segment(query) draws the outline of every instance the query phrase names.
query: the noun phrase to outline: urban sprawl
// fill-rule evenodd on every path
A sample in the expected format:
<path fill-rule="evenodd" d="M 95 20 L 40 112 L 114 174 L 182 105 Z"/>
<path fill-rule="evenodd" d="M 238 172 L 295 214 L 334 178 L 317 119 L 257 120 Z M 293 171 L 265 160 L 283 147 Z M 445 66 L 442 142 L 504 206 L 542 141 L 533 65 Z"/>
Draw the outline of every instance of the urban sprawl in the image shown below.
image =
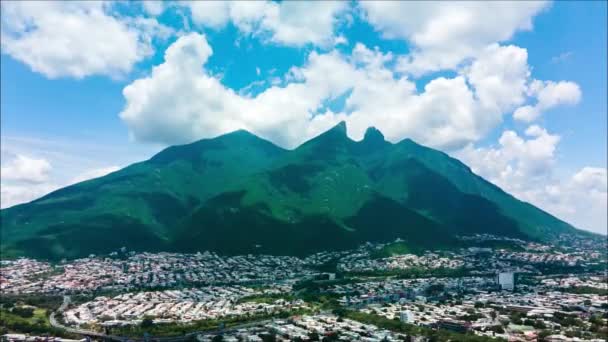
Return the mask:
<path fill-rule="evenodd" d="M 2 339 L 10 341 L 90 339 L 103 340 L 293 341 L 475 341 L 495 340 L 516 341 L 605 341 L 608 336 L 608 288 L 606 274 L 606 249 L 602 241 L 574 239 L 566 237 L 552 245 L 486 235 L 475 235 L 460 238 L 468 246 L 445 251 L 418 251 L 398 250 L 404 244 L 399 240 L 385 244 L 367 243 L 354 250 L 318 253 L 305 257 L 258 255 L 224 256 L 209 252 L 190 254 L 166 253 L 137 253 L 124 248 L 109 254 L 53 263 L 25 258 L 2 261 L 0 272 Z M 30 298 L 55 298 L 55 307 L 39 307 Z M 25 331 L 34 318 L 39 328 L 48 325 L 49 331 Z"/>

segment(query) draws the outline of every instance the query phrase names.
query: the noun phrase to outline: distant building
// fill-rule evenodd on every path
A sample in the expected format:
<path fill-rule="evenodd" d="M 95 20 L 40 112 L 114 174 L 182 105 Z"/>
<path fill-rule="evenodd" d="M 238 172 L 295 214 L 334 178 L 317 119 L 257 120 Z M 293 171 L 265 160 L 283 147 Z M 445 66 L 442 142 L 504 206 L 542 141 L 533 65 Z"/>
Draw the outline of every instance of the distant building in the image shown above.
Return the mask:
<path fill-rule="evenodd" d="M 497 277 L 497 283 L 501 290 L 513 291 L 515 288 L 515 277 L 513 272 L 500 272 Z"/>
<path fill-rule="evenodd" d="M 468 250 L 473 254 L 491 253 L 492 253 L 492 249 L 491 248 L 473 247 L 469 247 Z"/>
<path fill-rule="evenodd" d="M 400 321 L 406 323 L 413 323 L 414 319 L 414 316 L 412 312 L 408 310 L 404 311 L 401 311 L 400 314 Z"/>
<path fill-rule="evenodd" d="M 425 303 L 427 302 L 427 298 L 424 296 L 415 296 L 415 300 L 416 302 Z"/>

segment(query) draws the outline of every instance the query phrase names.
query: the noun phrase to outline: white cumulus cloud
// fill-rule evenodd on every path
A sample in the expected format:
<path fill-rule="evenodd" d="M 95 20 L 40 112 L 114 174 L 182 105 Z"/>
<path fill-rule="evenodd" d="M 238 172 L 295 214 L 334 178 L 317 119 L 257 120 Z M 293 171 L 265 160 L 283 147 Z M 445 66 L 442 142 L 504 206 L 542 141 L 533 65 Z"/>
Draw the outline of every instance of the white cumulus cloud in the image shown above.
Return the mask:
<path fill-rule="evenodd" d="M 444 2 L 414 1 L 364 1 L 359 3 L 364 13 L 365 19 L 387 38 L 408 40 L 413 46 L 413 52 L 400 60 L 400 69 L 415 75 L 420 75 L 428 72 L 456 68 L 463 60 L 474 56 L 487 45 L 508 40 L 518 31 L 532 30 L 532 18 L 549 5 L 546 1 L 466 1 Z"/>
<path fill-rule="evenodd" d="M 126 149 L 123 143 L 108 143 L 100 144 L 97 139 L 46 138 L 42 137 L 14 136 L 3 132 L 0 144 L 1 148 L 0 197 L 0 207 L 4 208 L 36 199 L 55 190 L 87 179 L 99 177 L 110 172 L 116 171 L 119 167 L 110 165 L 127 165 L 134 162 L 146 159 L 159 149 L 159 146 L 137 145 L 130 146 Z"/>
<path fill-rule="evenodd" d="M 272 42 L 292 46 L 300 46 L 310 43 L 316 45 L 331 46 L 336 39 L 334 35 L 334 29 L 340 18 L 349 8 L 348 2 L 342 1 L 285 1 L 280 3 L 269 1 L 185 1 L 178 4 L 190 9 L 192 19 L 196 24 L 217 29 L 224 27 L 228 22 L 232 22 L 243 33 L 261 37 Z"/>
<path fill-rule="evenodd" d="M 192 33 L 178 39 L 165 53 L 165 62 L 155 67 L 150 76 L 138 79 L 123 90 L 127 105 L 120 115 L 136 139 L 170 144 L 187 142 L 202 138 L 215 136 L 235 129 L 244 128 L 286 147 L 293 147 L 341 120 L 347 121 L 351 138 L 361 139 L 367 127 L 374 126 L 382 130 L 389 140 L 396 141 L 409 137 L 429 146 L 451 149 L 476 141 L 501 122 L 502 116 L 524 102 L 530 75 L 526 50 L 515 46 L 489 45 L 481 51 L 479 57 L 466 66 L 453 78 L 439 77 L 428 82 L 420 93 L 413 82 L 388 66 L 396 59 L 392 53 L 384 53 L 378 49 L 370 49 L 360 43 L 356 44 L 350 56 L 334 51 L 326 53 L 311 52 L 304 66 L 292 68 L 281 81 L 253 97 L 237 93 L 225 86 L 203 67 L 213 51 L 203 35 Z M 327 110 L 323 104 L 343 96 L 345 105 L 338 113 Z"/>
<path fill-rule="evenodd" d="M 536 105 L 527 105 L 517 108 L 513 115 L 516 120 L 527 122 L 531 122 L 535 120 L 540 116 L 542 112 L 562 104 L 571 105 L 577 104 L 582 97 L 582 93 L 578 84 L 568 81 L 552 82 L 554 81 L 541 81 L 535 80 L 530 84 L 528 92 L 530 96 L 537 99 Z"/>
<path fill-rule="evenodd" d="M 172 30 L 160 24 L 154 19 L 139 17 L 120 18 L 109 14 L 111 4 L 99 1 L 3 1 L 1 5 L 1 23 L 2 52 L 26 64 L 33 70 L 50 78 L 65 77 L 81 78 L 92 75 L 109 75 L 113 77 L 119 77 L 131 71 L 134 65 L 153 53 L 152 39 L 157 36 L 166 37 Z"/>
<path fill-rule="evenodd" d="M 418 92 L 415 83 L 391 68 L 396 56 L 357 43 L 348 56 L 334 50 L 326 53 L 311 52 L 305 65 L 292 68 L 280 81 L 253 97 L 235 92 L 206 70 L 204 65 L 213 51 L 202 34 L 192 33 L 180 38 L 166 50 L 164 63 L 154 67 L 150 76 L 136 80 L 123 90 L 127 104 L 120 115 L 136 139 L 170 144 L 187 142 L 202 138 L 215 136 L 235 129 L 244 128 L 286 147 L 293 147 L 341 120 L 347 121 L 351 138 L 361 139 L 367 127 L 374 126 L 382 130 L 389 140 L 396 141 L 409 137 L 429 146 L 451 149 L 478 140 L 501 122 L 502 116 L 525 101 L 529 74 L 526 50 L 515 46 L 490 45 L 470 64 L 462 68 L 456 77 L 440 77 L 430 81 Z M 343 96 L 345 106 L 337 112 L 329 111 L 324 104 Z"/>
<path fill-rule="evenodd" d="M 1 176 L 3 180 L 7 180 L 22 181 L 32 183 L 40 183 L 48 180 L 49 174 L 52 168 L 50 163 L 46 159 L 29 157 L 24 155 L 16 155 L 16 157 L 10 160 L 4 165 L 1 168 Z"/>
<path fill-rule="evenodd" d="M 510 130 L 504 131 L 499 139 L 499 146 L 495 148 L 475 148 L 469 145 L 455 155 L 470 165 L 473 171 L 485 177 L 493 183 L 505 188 L 509 191 L 514 192 L 525 199 L 525 191 L 539 179 L 545 179 L 551 174 L 555 160 L 555 150 L 560 140 L 560 136 L 548 133 L 545 129 L 538 126 L 530 126 L 526 131 L 526 136 L 520 136 L 517 132 Z"/>
<path fill-rule="evenodd" d="M 29 201 L 57 188 L 58 187 L 50 183 L 50 174 L 52 170 L 51 163 L 45 159 L 18 154 L 12 155 L 3 151 L 2 160 L 2 166 L 0 170 L 0 207 L 2 208 Z"/>
<path fill-rule="evenodd" d="M 527 62 L 528 55 L 526 49 L 512 45 L 504 46 L 500 46 L 497 44 L 492 44 L 483 49 L 478 56 L 469 67 L 466 67 L 464 73 L 467 77 L 470 83 L 474 86 L 476 95 L 480 102 L 481 106 L 491 112 L 505 112 L 524 102 L 525 98 L 526 85 L 530 72 Z"/>
<path fill-rule="evenodd" d="M 15 205 L 32 201 L 60 188 L 87 180 L 104 176 L 120 169 L 116 166 L 105 167 L 87 170 L 82 172 L 66 182 L 57 179 L 45 173 L 44 177 L 34 177 L 35 182 L 32 182 L 32 176 L 28 179 L 20 178 L 5 177 L 4 167 L 2 171 L 2 177 L 0 187 L 0 208 L 7 208 Z"/>
<path fill-rule="evenodd" d="M 573 176 L 573 181 L 579 186 L 583 189 L 593 191 L 606 192 L 608 179 L 607 172 L 605 168 L 590 167 L 584 167 L 578 172 Z"/>
<path fill-rule="evenodd" d="M 153 140 L 168 143 L 184 142 L 220 134 L 240 128 L 248 129 L 285 146 L 293 146 L 335 123 L 338 118 L 332 113 L 317 113 L 324 100 L 337 97 L 367 77 L 365 72 L 356 69 L 344 58 L 335 52 L 324 54 L 311 53 L 305 67 L 292 69 L 286 78 L 294 81 L 286 85 L 270 87 L 255 97 L 241 96 L 223 85 L 201 67 L 212 52 L 204 36 L 197 34 L 191 34 L 180 39 L 167 49 L 164 63 L 154 68 L 150 76 L 135 81 L 123 90 L 127 104 L 120 116 L 130 128 L 135 137 L 142 140 Z M 409 89 L 414 86 L 404 80 Z"/>
<path fill-rule="evenodd" d="M 7 208 L 19 204 L 29 202 L 60 188 L 57 184 L 49 183 L 42 183 L 33 185 L 15 184 L 6 184 L 3 182 L 0 189 L 0 208 Z"/>
<path fill-rule="evenodd" d="M 144 0 L 141 3 L 145 12 L 153 16 L 155 16 L 159 15 L 163 12 L 165 7 L 162 0 Z"/>
<path fill-rule="evenodd" d="M 117 171 L 121 168 L 117 166 L 109 166 L 107 167 L 97 168 L 95 169 L 87 170 L 81 173 L 72 179 L 69 183 L 73 184 L 81 182 L 92 179 L 101 177 L 113 172 Z"/>
<path fill-rule="evenodd" d="M 470 145 L 454 154 L 470 166 L 477 173 L 520 199 L 527 201 L 580 228 L 606 234 L 607 220 L 607 194 L 606 185 L 607 177 L 606 168 L 584 167 L 572 175 L 561 176 L 555 175 L 556 151 L 560 136 L 548 133 L 544 128 L 534 125 L 527 128 L 523 137 L 511 130 L 503 132 L 497 147 L 474 147 Z"/>

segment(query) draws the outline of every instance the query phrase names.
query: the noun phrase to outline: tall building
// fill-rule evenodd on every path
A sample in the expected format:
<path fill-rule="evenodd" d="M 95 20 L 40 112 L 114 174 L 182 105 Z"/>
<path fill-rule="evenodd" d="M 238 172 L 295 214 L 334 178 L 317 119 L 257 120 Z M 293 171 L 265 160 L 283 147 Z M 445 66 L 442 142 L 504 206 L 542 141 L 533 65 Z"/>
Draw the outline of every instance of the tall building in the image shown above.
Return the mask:
<path fill-rule="evenodd" d="M 515 288 L 515 277 L 513 272 L 500 272 L 497 277 L 497 282 L 501 290 L 513 291 Z"/>
<path fill-rule="evenodd" d="M 414 316 L 412 312 L 408 310 L 404 311 L 401 311 L 400 314 L 400 321 L 406 323 L 413 323 L 414 319 Z"/>

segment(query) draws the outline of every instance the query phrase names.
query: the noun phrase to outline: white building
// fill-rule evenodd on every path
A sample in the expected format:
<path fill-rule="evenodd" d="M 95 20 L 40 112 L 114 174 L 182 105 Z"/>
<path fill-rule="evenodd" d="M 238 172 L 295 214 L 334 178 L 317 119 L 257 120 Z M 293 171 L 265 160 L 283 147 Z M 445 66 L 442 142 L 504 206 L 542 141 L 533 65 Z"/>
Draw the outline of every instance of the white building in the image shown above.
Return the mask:
<path fill-rule="evenodd" d="M 497 279 L 498 285 L 499 285 L 501 290 L 513 291 L 515 287 L 514 273 L 512 272 L 500 272 L 498 275 Z"/>
<path fill-rule="evenodd" d="M 408 310 L 404 311 L 401 311 L 400 314 L 400 321 L 406 323 L 413 323 L 414 319 L 414 316 L 412 312 Z"/>

